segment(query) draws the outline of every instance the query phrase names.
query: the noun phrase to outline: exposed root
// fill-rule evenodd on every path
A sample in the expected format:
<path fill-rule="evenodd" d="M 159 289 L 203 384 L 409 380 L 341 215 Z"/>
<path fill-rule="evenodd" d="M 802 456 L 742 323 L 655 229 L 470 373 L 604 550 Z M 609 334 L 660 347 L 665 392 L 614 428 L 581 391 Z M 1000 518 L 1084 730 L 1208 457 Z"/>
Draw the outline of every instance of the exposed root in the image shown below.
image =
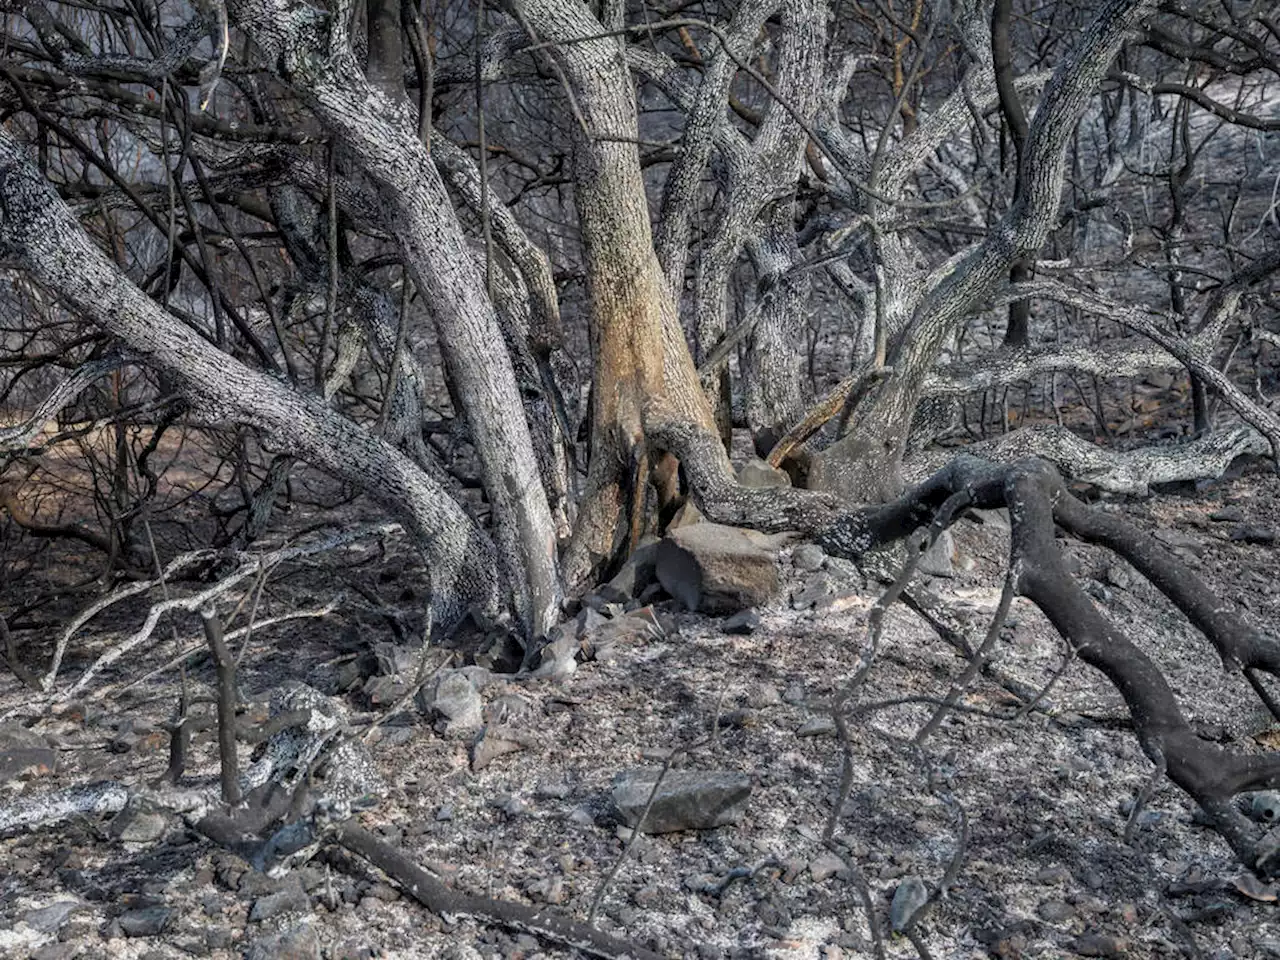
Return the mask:
<path fill-rule="evenodd" d="M 1125 699 L 1143 751 L 1200 805 L 1215 830 L 1229 843 L 1241 861 L 1263 877 L 1280 873 L 1280 841 L 1265 835 L 1236 809 L 1234 797 L 1241 792 L 1280 787 L 1280 754 L 1249 755 L 1233 753 L 1199 738 L 1184 716 L 1168 682 L 1155 663 L 1100 612 L 1066 568 L 1054 538 L 1055 525 L 1122 554 L 1202 630 L 1230 668 L 1249 671 L 1254 688 L 1264 692 L 1255 671 L 1280 676 L 1280 644 L 1256 630 L 1214 597 L 1208 587 L 1163 546 L 1118 518 L 1089 507 L 1070 495 L 1059 473 L 1044 460 L 1027 460 L 1003 467 L 964 455 L 892 503 L 843 517 L 816 538 L 830 554 L 854 558 L 872 547 L 904 537 L 928 523 L 934 530 L 951 522 L 957 501 L 988 508 L 1008 506 L 1012 523 L 1011 582 L 1016 592 L 1035 603 L 1082 660 L 1105 674 Z"/>
<path fill-rule="evenodd" d="M 968 454 L 1003 463 L 1012 463 L 1028 457 L 1039 457 L 1050 462 L 1069 480 L 1086 482 L 1111 493 L 1147 496 L 1152 484 L 1187 482 L 1220 477 L 1234 459 L 1244 454 L 1269 455 L 1271 448 L 1266 438 L 1250 427 L 1241 425 L 1182 443 L 1142 447 L 1128 452 L 1106 449 L 1081 438 L 1065 428 L 1050 425 L 1018 429 L 995 439 L 973 444 L 965 449 Z M 943 465 L 945 453 L 925 454 L 906 466 L 915 476 L 922 476 Z"/>

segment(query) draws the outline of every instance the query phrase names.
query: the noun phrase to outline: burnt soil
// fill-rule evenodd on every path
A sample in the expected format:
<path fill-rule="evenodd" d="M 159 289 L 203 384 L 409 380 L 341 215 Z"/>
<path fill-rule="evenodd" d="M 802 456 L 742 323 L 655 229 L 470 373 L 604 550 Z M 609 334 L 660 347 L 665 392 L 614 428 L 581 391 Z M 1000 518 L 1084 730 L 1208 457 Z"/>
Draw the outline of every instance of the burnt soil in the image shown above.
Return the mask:
<path fill-rule="evenodd" d="M 522 730 L 525 745 L 475 772 L 468 739 L 447 739 L 417 710 L 387 719 L 371 745 L 390 792 L 360 820 L 461 890 L 557 907 L 582 919 L 625 844 L 609 799 L 613 776 L 635 766 L 658 766 L 676 748 L 678 768 L 746 771 L 755 784 L 744 818 L 731 827 L 640 838 L 607 890 L 597 923 L 674 957 L 874 957 L 856 873 L 861 873 L 881 930 L 887 930 L 890 898 L 905 877 L 937 884 L 956 855 L 962 812 L 969 832 L 956 878 L 917 929 L 932 957 L 1280 957 L 1276 889 L 1250 883 L 1222 840 L 1197 822 L 1192 803 L 1168 782 L 1154 781 L 1117 694 L 1101 675 L 1073 661 L 1034 711 L 1011 721 L 1020 701 L 988 676 L 981 679 L 928 743 L 927 760 L 901 744 L 929 717 L 928 705 L 880 709 L 851 730 L 852 785 L 835 830 L 837 860 L 822 842 L 840 780 L 841 744 L 830 728 L 828 704 L 850 678 L 881 581 L 844 562 L 801 574 L 782 551 L 785 588 L 750 636 L 725 634 L 720 618 L 689 614 L 668 600 L 655 603 L 664 637 L 624 640 L 559 683 L 494 675 L 481 692 L 490 718 Z M 53 828 L 0 841 L 0 956 L 49 958 L 222 957 L 258 956 L 560 958 L 571 953 L 465 920 L 430 915 L 370 867 L 330 850 L 285 879 L 269 879 L 172 820 L 159 840 L 129 845 L 111 837 L 102 821 L 80 818 Z M 263 590 L 259 619 L 343 597 L 334 615 L 261 629 L 245 655 L 241 691 L 251 700 L 291 677 L 343 695 L 357 726 L 381 716 L 350 677 L 375 646 L 421 629 L 420 571 L 404 540 L 389 537 L 276 572 Z M 104 778 L 139 784 L 162 773 L 169 757 L 158 725 L 171 715 L 182 679 L 174 668 L 126 688 L 125 682 L 175 659 L 175 642 L 199 645 L 199 621 L 181 618 L 99 680 L 88 697 L 53 709 L 5 674 L 0 679 L 0 714 L 39 733 L 58 750 L 57 770 L 8 781 L 0 802 Z M 1097 602 L 1160 665 L 1203 735 L 1242 751 L 1280 746 L 1280 731 L 1240 677 L 1225 673 L 1206 642 L 1133 569 L 1103 550 L 1064 539 L 1060 545 Z M 1169 540 L 1223 599 L 1242 605 L 1265 630 L 1276 622 L 1280 593 L 1275 546 L 1232 539 L 1243 524 L 1280 530 L 1280 480 L 1259 472 L 1192 491 L 1108 506 Z M 966 663 L 922 618 L 899 604 L 888 613 L 880 655 L 861 696 L 864 702 L 944 693 Z M 999 597 L 1009 542 L 998 517 L 958 524 L 955 576 L 922 579 L 979 642 Z M 1063 664 L 1065 645 L 1033 607 L 1017 599 L 994 656 L 1003 679 L 1040 689 Z M 87 624 L 72 644 L 63 684 L 139 623 L 147 605 L 137 600 Z M 51 613 L 47 629 L 24 632 L 23 656 L 40 666 L 57 633 Z M 819 610 L 793 610 L 790 595 L 826 577 L 833 595 Z M 121 916 L 152 909 L 167 919 L 161 932 L 127 937 Z M 69 900 L 76 905 L 61 928 L 42 933 L 35 910 Z M 215 773 L 212 743 L 198 739 L 190 780 Z M 209 690 L 212 668 L 197 656 L 184 677 L 192 690 Z M 291 909 L 264 919 L 252 917 L 256 904 L 284 890 Z M 888 957 L 917 956 L 908 939 L 885 935 Z M 1150 793 L 1126 839 L 1129 805 L 1144 790 Z M 929 770 L 943 771 L 946 789 L 930 789 Z M 1209 519 L 1228 506 L 1244 519 Z M 303 952 L 286 954 L 282 932 Z"/>

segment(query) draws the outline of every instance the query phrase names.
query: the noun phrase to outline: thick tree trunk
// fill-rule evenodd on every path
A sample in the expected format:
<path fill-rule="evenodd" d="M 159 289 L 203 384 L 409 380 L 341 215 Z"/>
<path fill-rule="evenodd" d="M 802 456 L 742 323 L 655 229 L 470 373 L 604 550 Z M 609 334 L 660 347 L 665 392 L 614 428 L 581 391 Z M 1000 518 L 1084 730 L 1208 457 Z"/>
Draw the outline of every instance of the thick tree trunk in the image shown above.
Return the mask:
<path fill-rule="evenodd" d="M 760 238 L 751 245 L 758 273 L 768 281 L 763 303 L 758 304 L 761 314 L 748 341 L 746 368 L 743 372 L 746 420 L 758 447 L 767 453 L 788 428 L 802 418 L 812 398 L 804 374 L 804 334 L 806 310 L 812 287 L 809 271 L 787 276 L 787 271 L 802 260 L 796 241 L 793 202 L 778 203 L 766 213 Z"/>
<path fill-rule="evenodd" d="M 591 311 L 594 366 L 591 459 L 586 490 L 573 539 L 563 565 L 569 589 L 583 585 L 591 572 L 614 553 L 623 508 L 636 505 L 640 482 L 647 476 L 646 421 L 654 417 L 695 423 L 714 430 L 711 408 L 699 384 L 671 294 L 655 256 L 637 144 L 637 118 L 633 87 L 618 38 L 582 40 L 605 31 L 584 5 L 568 0 L 515 0 L 514 11 L 542 41 L 557 42 L 554 55 L 569 84 L 587 131 L 576 128 L 574 159 L 575 198 L 585 255 Z"/>
<path fill-rule="evenodd" d="M 15 260 L 36 280 L 89 320 L 122 340 L 137 359 L 162 373 L 206 418 L 250 425 L 264 432 L 276 444 L 364 491 L 404 519 L 421 547 L 428 566 L 435 622 L 443 632 L 452 629 L 475 604 L 494 615 L 504 603 L 496 576 L 493 544 L 442 489 L 397 449 L 328 407 L 317 396 L 300 394 L 276 379 L 244 366 L 163 310 L 123 275 L 98 247 L 25 156 L 19 144 L 0 127 L 0 254 Z"/>
<path fill-rule="evenodd" d="M 320 11 L 283 0 L 241 0 L 227 3 L 233 20 L 259 45 L 268 63 L 314 110 L 327 127 L 339 136 L 374 182 L 395 221 L 393 230 L 417 285 L 432 309 L 447 369 L 468 424 L 487 495 L 492 505 L 502 571 L 512 584 L 522 625 L 529 635 L 542 635 L 558 618 L 560 593 L 555 530 L 538 472 L 536 460 L 510 357 L 493 346 L 503 342 L 498 322 L 441 178 L 420 138 L 409 104 L 372 86 L 356 62 L 342 24 Z"/>

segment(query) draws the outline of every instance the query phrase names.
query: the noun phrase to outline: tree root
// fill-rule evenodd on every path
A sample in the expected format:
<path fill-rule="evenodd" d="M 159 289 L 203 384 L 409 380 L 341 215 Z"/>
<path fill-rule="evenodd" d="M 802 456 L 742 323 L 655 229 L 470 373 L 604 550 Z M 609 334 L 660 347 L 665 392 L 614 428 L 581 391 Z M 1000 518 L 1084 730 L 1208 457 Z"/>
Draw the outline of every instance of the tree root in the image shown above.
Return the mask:
<path fill-rule="evenodd" d="M 1215 599 L 1209 588 L 1161 544 L 1116 517 L 1083 504 L 1069 493 L 1059 473 L 1043 460 L 1026 460 L 1003 467 L 963 455 L 897 500 L 843 517 L 815 538 L 832 555 L 853 558 L 874 547 L 901 538 L 923 526 L 946 526 L 954 517 L 957 496 L 980 508 L 1008 507 L 1012 523 L 1011 576 L 1014 589 L 1039 607 L 1080 659 L 1104 673 L 1125 699 L 1141 746 L 1153 763 L 1164 766 L 1170 779 L 1195 800 L 1241 861 L 1261 876 L 1280 875 L 1280 838 L 1265 835 L 1238 810 L 1232 800 L 1243 791 L 1280 787 L 1280 754 L 1248 755 L 1233 753 L 1199 738 L 1182 713 L 1169 683 L 1152 660 L 1104 616 L 1068 572 L 1054 538 L 1055 524 L 1088 541 L 1108 547 L 1127 559 L 1175 604 L 1208 638 L 1229 668 L 1244 671 L 1270 710 L 1276 707 L 1254 672 L 1280 676 L 1280 646 Z"/>
<path fill-rule="evenodd" d="M 967 454 L 1008 464 L 1029 457 L 1037 457 L 1050 461 L 1067 479 L 1090 483 L 1107 492 L 1148 496 L 1151 484 L 1184 482 L 1220 477 L 1233 460 L 1244 454 L 1269 455 L 1271 448 L 1266 438 L 1249 426 L 1241 425 L 1209 434 L 1184 443 L 1164 446 L 1148 446 L 1128 451 L 1110 450 L 1084 440 L 1065 428 L 1051 425 L 1023 428 L 992 440 L 974 444 L 966 449 Z M 908 464 L 918 476 L 945 463 L 938 455 L 926 455 L 917 463 Z"/>

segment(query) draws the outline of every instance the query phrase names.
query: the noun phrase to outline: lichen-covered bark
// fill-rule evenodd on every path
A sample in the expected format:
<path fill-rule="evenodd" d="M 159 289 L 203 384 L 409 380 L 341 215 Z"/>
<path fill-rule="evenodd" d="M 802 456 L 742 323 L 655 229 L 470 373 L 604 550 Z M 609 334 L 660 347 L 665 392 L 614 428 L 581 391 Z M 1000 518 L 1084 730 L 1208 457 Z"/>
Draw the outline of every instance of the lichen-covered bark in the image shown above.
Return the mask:
<path fill-rule="evenodd" d="M 375 184 L 394 221 L 394 235 L 437 324 L 446 367 L 470 429 L 485 488 L 494 513 L 495 533 L 502 570 L 512 587 L 522 626 L 531 635 L 543 634 L 558 618 L 560 591 L 555 533 L 509 355 L 493 348 L 503 340 L 494 309 L 438 172 L 418 135 L 416 118 L 407 102 L 371 85 L 356 61 L 343 27 L 321 11 L 282 0 L 238 0 L 227 4 L 233 21 L 254 40 L 277 75 L 291 86 L 350 151 Z"/>
<path fill-rule="evenodd" d="M 887 358 L 894 371 L 859 410 L 851 432 L 816 458 L 810 476 L 812 484 L 850 497 L 892 497 L 901 487 L 901 462 L 913 416 L 926 379 L 941 350 L 961 322 L 994 293 L 1015 262 L 1038 251 L 1056 222 L 1065 170 L 1065 151 L 1074 128 L 1126 35 L 1152 8 L 1151 0 L 1107 0 L 1048 85 L 1032 118 L 1019 178 L 1020 191 L 1006 216 L 991 230 L 985 240 L 957 262 L 915 305 L 910 322 L 892 344 Z M 897 163 L 877 185 L 888 190 L 905 175 L 906 163 Z"/>
<path fill-rule="evenodd" d="M 323 403 L 318 397 L 297 392 L 279 380 L 246 367 L 161 308 L 132 283 L 96 245 L 5 129 L 0 130 L 0 252 L 18 262 L 32 277 L 83 316 L 120 339 L 138 360 L 162 373 L 206 418 L 250 425 L 263 431 L 274 445 L 291 452 L 364 491 L 406 521 L 427 560 L 435 621 L 441 630 L 450 630 L 475 605 L 494 615 L 504 604 L 496 575 L 493 545 L 449 496 L 405 455 Z"/>

